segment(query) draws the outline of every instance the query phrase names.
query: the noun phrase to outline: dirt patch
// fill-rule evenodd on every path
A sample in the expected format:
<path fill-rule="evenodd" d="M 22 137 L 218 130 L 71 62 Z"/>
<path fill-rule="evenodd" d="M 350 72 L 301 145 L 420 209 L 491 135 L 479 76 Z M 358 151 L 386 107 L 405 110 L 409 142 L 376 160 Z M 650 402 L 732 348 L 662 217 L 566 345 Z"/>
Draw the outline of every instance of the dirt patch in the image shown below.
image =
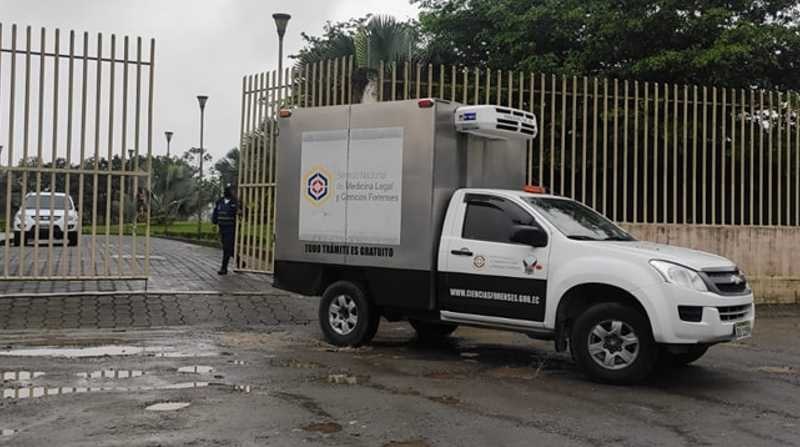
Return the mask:
<path fill-rule="evenodd" d="M 800 374 L 800 370 L 787 366 L 764 366 L 757 368 L 758 371 L 771 374 L 790 375 L 796 375 Z"/>
<path fill-rule="evenodd" d="M 446 395 L 439 396 L 434 396 L 426 397 L 431 401 L 447 405 L 458 405 L 461 401 L 457 398 L 452 396 Z"/>
<path fill-rule="evenodd" d="M 493 377 L 505 379 L 532 380 L 536 378 L 537 370 L 523 367 L 510 367 L 505 367 L 495 368 L 488 371 L 488 374 Z"/>
<path fill-rule="evenodd" d="M 339 432 L 342 430 L 342 426 L 340 424 L 333 422 L 321 422 L 319 423 L 313 423 L 302 427 L 303 430 L 309 432 L 316 432 L 326 434 L 330 434 Z"/>

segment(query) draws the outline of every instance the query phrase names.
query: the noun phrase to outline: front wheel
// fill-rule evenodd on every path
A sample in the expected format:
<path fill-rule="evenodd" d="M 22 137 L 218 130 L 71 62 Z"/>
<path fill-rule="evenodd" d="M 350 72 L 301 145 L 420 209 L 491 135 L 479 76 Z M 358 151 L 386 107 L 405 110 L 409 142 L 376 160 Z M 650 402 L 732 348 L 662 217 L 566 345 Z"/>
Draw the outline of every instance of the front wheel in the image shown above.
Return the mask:
<path fill-rule="evenodd" d="M 619 303 L 601 303 L 590 307 L 577 318 L 572 330 L 570 344 L 576 363 L 594 380 L 615 384 L 625 384 L 638 382 L 645 378 L 652 370 L 658 357 L 658 348 L 653 339 L 648 320 L 639 311 Z"/>
<path fill-rule="evenodd" d="M 362 288 L 358 285 L 348 281 L 338 281 L 327 288 L 322 297 L 319 309 L 319 320 L 321 329 L 326 340 L 333 345 L 357 347 L 371 341 L 377 331 L 380 317 L 375 305 L 370 301 Z"/>

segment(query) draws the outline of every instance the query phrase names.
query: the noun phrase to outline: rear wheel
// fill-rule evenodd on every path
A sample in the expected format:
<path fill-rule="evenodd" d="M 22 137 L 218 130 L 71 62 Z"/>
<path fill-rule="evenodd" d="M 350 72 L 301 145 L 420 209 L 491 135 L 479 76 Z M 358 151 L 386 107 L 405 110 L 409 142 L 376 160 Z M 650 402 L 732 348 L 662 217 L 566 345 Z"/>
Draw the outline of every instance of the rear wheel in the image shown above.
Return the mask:
<path fill-rule="evenodd" d="M 444 338 L 452 334 L 456 330 L 458 326 L 454 324 L 436 322 L 432 322 L 410 319 L 409 322 L 416 332 L 418 340 L 432 341 Z"/>
<path fill-rule="evenodd" d="M 582 313 L 576 320 L 572 330 L 570 342 L 574 358 L 583 371 L 594 380 L 608 383 L 619 384 L 635 383 L 645 378 L 652 370 L 658 356 L 658 349 L 653 339 L 649 323 L 644 315 L 632 308 L 618 303 L 601 303 L 593 306 Z"/>
<path fill-rule="evenodd" d="M 377 331 L 380 317 L 376 307 L 359 285 L 348 281 L 338 281 L 327 288 L 322 297 L 319 309 L 319 321 L 322 332 L 328 342 L 337 346 L 359 346 L 371 341 Z"/>
<path fill-rule="evenodd" d="M 77 231 L 71 231 L 67 233 L 68 239 L 68 246 L 72 247 L 77 245 L 78 241 L 78 236 L 79 236 Z"/>

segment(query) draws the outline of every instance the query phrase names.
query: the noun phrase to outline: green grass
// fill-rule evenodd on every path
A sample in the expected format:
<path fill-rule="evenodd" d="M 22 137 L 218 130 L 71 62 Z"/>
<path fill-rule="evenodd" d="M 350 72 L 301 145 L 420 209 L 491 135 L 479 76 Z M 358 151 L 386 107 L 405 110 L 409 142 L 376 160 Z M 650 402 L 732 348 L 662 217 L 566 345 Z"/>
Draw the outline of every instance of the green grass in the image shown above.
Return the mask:
<path fill-rule="evenodd" d="M 155 237 L 162 236 L 173 237 L 190 240 L 211 241 L 219 241 L 219 235 L 217 226 L 207 222 L 202 222 L 200 234 L 198 234 L 196 221 L 178 221 L 166 226 L 161 224 L 151 223 L 150 230 L 150 234 Z M 147 226 L 143 223 L 138 223 L 135 228 L 137 236 L 144 236 L 146 232 Z M 134 231 L 134 224 L 127 224 L 123 226 L 123 234 L 128 235 L 132 235 Z M 258 244 L 261 238 L 262 226 L 256 225 L 254 229 L 256 233 L 256 244 Z M 96 234 L 105 234 L 106 228 L 104 224 L 96 224 Z M 113 235 L 119 234 L 119 225 L 113 223 L 109 232 Z M 92 230 L 91 225 L 85 225 L 82 229 L 83 234 L 91 234 Z M 244 231 L 245 236 L 251 235 L 252 231 Z"/>

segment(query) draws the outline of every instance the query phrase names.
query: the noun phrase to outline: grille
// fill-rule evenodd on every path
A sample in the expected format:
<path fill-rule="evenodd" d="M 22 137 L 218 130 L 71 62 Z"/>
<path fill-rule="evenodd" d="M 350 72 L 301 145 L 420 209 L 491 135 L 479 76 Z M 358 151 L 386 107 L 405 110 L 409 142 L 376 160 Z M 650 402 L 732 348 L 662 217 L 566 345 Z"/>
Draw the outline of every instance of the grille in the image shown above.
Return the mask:
<path fill-rule="evenodd" d="M 702 320 L 702 316 L 703 308 L 700 306 L 679 306 L 678 309 L 680 318 L 682 321 L 693 322 L 699 322 Z"/>
<path fill-rule="evenodd" d="M 714 272 L 704 272 L 713 285 L 723 294 L 740 294 L 748 291 L 748 287 L 745 276 L 738 270 L 730 270 L 732 271 Z"/>
<path fill-rule="evenodd" d="M 728 306 L 718 307 L 718 309 L 721 321 L 731 321 L 738 320 L 742 319 L 746 317 L 750 311 L 751 305 L 747 303 L 746 305 L 732 306 Z"/>

